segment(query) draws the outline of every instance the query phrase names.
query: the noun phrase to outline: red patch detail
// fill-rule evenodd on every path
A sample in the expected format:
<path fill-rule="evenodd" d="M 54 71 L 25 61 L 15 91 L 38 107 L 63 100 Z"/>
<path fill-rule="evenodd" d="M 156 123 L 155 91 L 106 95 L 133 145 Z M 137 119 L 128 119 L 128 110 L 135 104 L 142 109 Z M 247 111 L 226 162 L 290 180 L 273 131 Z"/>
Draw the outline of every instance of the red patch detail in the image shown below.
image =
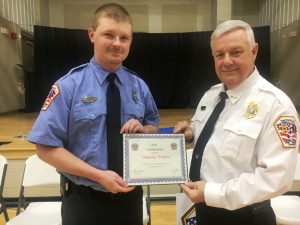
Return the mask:
<path fill-rule="evenodd" d="M 295 122 L 295 118 L 291 116 L 281 116 L 275 123 L 275 128 L 278 134 L 284 148 L 294 148 L 296 147 L 297 135 L 297 128 Z"/>
<path fill-rule="evenodd" d="M 58 85 L 56 84 L 55 83 L 52 87 L 52 88 L 49 93 L 45 101 L 41 110 L 44 111 L 46 111 L 50 105 L 52 101 L 53 101 L 55 97 L 59 95 L 60 91 Z"/>

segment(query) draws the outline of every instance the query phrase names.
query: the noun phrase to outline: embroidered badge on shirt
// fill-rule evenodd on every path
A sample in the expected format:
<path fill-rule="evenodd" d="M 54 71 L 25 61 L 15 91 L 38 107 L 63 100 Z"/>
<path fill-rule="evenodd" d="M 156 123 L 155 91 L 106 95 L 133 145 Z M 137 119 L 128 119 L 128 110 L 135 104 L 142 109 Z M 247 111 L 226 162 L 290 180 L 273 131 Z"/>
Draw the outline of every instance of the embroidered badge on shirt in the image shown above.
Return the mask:
<path fill-rule="evenodd" d="M 294 148 L 296 147 L 297 133 L 297 128 L 295 122 L 295 118 L 291 116 L 281 116 L 275 123 L 275 128 L 278 134 L 284 148 Z"/>
<path fill-rule="evenodd" d="M 60 94 L 59 88 L 57 84 L 54 84 L 52 87 L 52 88 L 49 93 L 43 105 L 42 110 L 42 111 L 46 111 L 55 97 Z"/>
<path fill-rule="evenodd" d="M 257 114 L 259 110 L 259 106 L 258 104 L 254 102 L 250 102 L 245 113 L 245 117 L 246 119 L 250 119 L 254 118 Z"/>

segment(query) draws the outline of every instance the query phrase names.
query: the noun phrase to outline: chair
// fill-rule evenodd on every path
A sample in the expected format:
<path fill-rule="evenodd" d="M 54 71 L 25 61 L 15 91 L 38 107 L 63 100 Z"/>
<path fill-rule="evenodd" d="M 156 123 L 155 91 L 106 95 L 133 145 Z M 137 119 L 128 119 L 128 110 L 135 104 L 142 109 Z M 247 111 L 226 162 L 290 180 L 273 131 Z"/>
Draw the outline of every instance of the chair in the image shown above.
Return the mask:
<path fill-rule="evenodd" d="M 161 134 L 172 134 L 174 129 L 174 127 L 162 127 L 158 129 L 158 133 Z"/>
<path fill-rule="evenodd" d="M 186 152 L 186 156 L 187 160 L 188 170 L 189 170 L 191 162 L 193 151 L 193 149 L 187 149 Z"/>
<path fill-rule="evenodd" d="M 187 163 L 186 161 L 187 165 L 188 176 L 189 178 L 189 174 L 190 166 L 191 162 L 193 153 L 193 148 L 189 149 L 186 149 L 186 159 Z M 181 192 L 182 192 L 181 188 L 180 191 Z"/>
<path fill-rule="evenodd" d="M 145 196 L 143 198 L 143 224 L 145 225 L 149 222 L 149 218 L 150 218 L 148 213 L 147 204 L 147 200 Z"/>
<path fill-rule="evenodd" d="M 151 204 L 150 191 L 150 187 L 151 186 L 147 185 L 147 196 L 144 196 L 143 199 L 143 223 L 144 225 L 148 224 L 146 225 L 151 225 L 151 213 L 150 208 Z"/>
<path fill-rule="evenodd" d="M 271 199 L 271 205 L 273 209 L 276 216 L 276 220 L 277 224 L 288 225 L 299 225 L 300 223 L 300 197 L 296 195 L 282 195 Z M 300 154 L 298 154 L 297 159 L 297 165 L 294 177 L 294 181 L 299 181 L 300 179 Z"/>
<path fill-rule="evenodd" d="M 187 197 L 185 193 L 182 193 L 182 189 L 180 189 L 180 193 L 176 193 L 176 225 L 193 224 L 197 223 L 196 222 L 195 204 Z M 190 167 L 193 151 L 193 149 L 187 149 L 186 152 L 187 164 L 187 166 L 188 172 Z"/>
<path fill-rule="evenodd" d="M 26 197 L 24 196 L 24 192 L 26 188 L 39 186 L 44 185 L 56 184 L 59 185 L 60 181 L 60 176 L 57 172 L 55 168 L 40 159 L 39 159 L 37 155 L 33 155 L 25 161 L 25 167 L 21 186 L 20 191 L 16 217 L 15 217 L 7 222 L 7 225 L 58 225 L 62 224 L 61 213 L 61 201 L 28 202 Z M 25 208 L 23 212 L 20 212 L 21 208 Z"/>
<path fill-rule="evenodd" d="M 3 192 L 5 179 L 6 175 L 7 165 L 7 160 L 4 156 L 0 155 L 0 188 L 0 213 L 4 212 L 3 213 L 6 221 L 10 220 L 9 219 L 7 211 L 3 197 Z"/>

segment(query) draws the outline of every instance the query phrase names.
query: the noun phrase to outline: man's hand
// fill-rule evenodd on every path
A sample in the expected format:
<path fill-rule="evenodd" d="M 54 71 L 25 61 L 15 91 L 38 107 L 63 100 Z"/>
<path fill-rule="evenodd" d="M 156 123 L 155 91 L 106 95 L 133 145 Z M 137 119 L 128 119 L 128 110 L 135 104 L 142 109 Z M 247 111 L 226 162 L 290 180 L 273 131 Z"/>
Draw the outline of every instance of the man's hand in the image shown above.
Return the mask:
<path fill-rule="evenodd" d="M 203 181 L 199 181 L 195 182 L 189 182 L 180 185 L 183 190 L 193 203 L 196 203 L 205 202 L 204 195 L 205 182 Z"/>
<path fill-rule="evenodd" d="M 131 119 L 129 120 L 125 123 L 121 129 L 120 133 L 125 133 L 129 134 L 138 133 L 145 133 L 143 125 L 138 121 L 140 120 L 135 119 Z"/>
<path fill-rule="evenodd" d="M 189 125 L 187 121 L 181 121 L 183 122 L 178 122 L 174 128 L 173 134 L 174 133 L 183 133 L 185 136 L 186 141 L 190 141 L 189 142 L 193 141 L 194 136 L 193 133 L 192 129 Z"/>
<path fill-rule="evenodd" d="M 128 192 L 132 191 L 135 187 L 129 187 L 127 183 L 116 173 L 113 171 L 108 170 L 106 171 L 101 171 L 101 177 L 97 182 L 107 190 L 110 192 L 112 192 L 114 194 L 121 192 Z"/>

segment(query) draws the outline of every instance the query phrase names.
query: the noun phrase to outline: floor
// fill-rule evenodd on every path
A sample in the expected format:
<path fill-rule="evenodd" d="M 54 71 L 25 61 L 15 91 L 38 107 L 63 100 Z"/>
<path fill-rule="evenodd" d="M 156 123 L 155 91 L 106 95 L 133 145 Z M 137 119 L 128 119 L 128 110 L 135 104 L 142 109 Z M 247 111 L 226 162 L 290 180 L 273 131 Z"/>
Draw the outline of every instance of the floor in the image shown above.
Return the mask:
<path fill-rule="evenodd" d="M 0 114 L 0 136 L 26 136 L 30 130 L 38 113 L 30 113 L 12 112 L 10 113 Z M 151 201 L 151 225 L 176 225 L 176 208 L 175 201 Z M 175 126 L 177 122 L 184 120 L 189 120 L 192 116 L 195 110 L 191 109 L 160 109 L 161 120 L 160 127 L 171 127 Z M 8 211 L 10 219 L 14 217 L 16 213 L 16 208 L 9 208 Z M 0 216 L 0 225 L 5 224 L 3 213 Z"/>
<path fill-rule="evenodd" d="M 176 209 L 175 202 L 168 201 L 166 202 L 153 202 L 151 206 L 151 225 L 175 225 L 176 223 Z M 16 209 L 14 208 L 9 208 L 8 210 L 9 218 L 13 218 L 14 217 L 16 213 Z M 4 219 L 3 212 L 0 216 L 0 224 L 6 224 Z"/>

